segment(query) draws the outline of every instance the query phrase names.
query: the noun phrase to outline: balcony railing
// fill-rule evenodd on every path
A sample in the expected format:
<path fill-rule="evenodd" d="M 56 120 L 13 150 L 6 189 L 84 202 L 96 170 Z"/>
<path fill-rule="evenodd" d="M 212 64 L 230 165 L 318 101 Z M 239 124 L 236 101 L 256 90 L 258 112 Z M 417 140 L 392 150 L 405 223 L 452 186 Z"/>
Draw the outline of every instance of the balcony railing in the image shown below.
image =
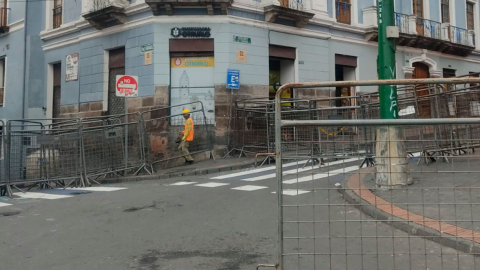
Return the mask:
<path fill-rule="evenodd" d="M 91 0 L 89 7 L 89 11 L 92 12 L 99 11 L 105 9 L 109 7 L 124 7 L 128 5 L 129 1 L 127 0 Z"/>
<path fill-rule="evenodd" d="M 127 21 L 127 18 L 125 8 L 131 3 L 127 0 L 89 0 L 84 7 L 84 11 L 82 16 L 94 27 L 99 30 L 116 25 L 123 24 Z"/>
<path fill-rule="evenodd" d="M 409 15 L 399 13 L 395 13 L 395 24 L 398 28 L 399 26 L 399 31 L 402 33 L 409 33 Z"/>
<path fill-rule="evenodd" d="M 340 1 L 336 1 L 335 4 L 335 10 L 336 14 L 337 22 L 347 24 L 351 24 L 351 4 L 349 3 Z"/>
<path fill-rule="evenodd" d="M 304 9 L 303 5 L 303 1 L 301 0 L 280 0 L 280 6 L 292 9 L 298 10 L 302 10 Z"/>
<path fill-rule="evenodd" d="M 53 10 L 53 28 L 55 29 L 61 26 L 62 24 L 62 6 L 60 5 L 61 6 L 56 6 Z"/>
<path fill-rule="evenodd" d="M 419 36 L 423 36 L 441 40 L 442 39 L 441 24 L 442 23 L 426 19 L 421 18 L 417 18 L 416 22 L 416 27 L 417 33 Z"/>
<path fill-rule="evenodd" d="M 449 37 L 451 42 L 468 46 L 475 46 L 475 37 L 474 33 L 469 31 L 469 30 L 452 26 L 447 27 L 449 32 L 448 31 Z"/>

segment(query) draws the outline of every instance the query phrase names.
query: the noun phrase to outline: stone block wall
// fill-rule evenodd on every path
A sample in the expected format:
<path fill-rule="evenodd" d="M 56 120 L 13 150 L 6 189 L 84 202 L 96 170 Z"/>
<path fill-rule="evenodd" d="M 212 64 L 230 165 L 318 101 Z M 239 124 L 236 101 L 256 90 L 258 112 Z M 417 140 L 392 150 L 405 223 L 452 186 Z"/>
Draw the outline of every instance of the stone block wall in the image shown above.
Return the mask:
<path fill-rule="evenodd" d="M 233 119 L 230 123 L 230 119 L 231 89 L 226 89 L 226 85 L 217 85 L 215 89 L 215 118 L 216 122 L 214 138 L 214 154 L 217 156 L 224 156 L 228 150 L 228 124 L 231 123 L 231 128 L 233 128 Z M 268 86 L 256 85 L 241 85 L 240 90 L 233 90 L 233 102 L 240 100 L 255 98 L 268 98 L 269 89 Z"/>

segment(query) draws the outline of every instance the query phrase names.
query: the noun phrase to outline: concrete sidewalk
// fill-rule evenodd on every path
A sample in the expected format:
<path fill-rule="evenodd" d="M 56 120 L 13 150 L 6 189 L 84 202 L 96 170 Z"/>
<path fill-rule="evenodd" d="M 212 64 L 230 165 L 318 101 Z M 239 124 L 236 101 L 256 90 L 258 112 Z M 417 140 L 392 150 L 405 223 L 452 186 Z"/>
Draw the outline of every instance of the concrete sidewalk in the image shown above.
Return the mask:
<path fill-rule="evenodd" d="M 423 164 L 417 165 L 414 159 L 410 164 L 410 169 L 414 182 L 411 186 L 389 190 L 376 188 L 374 180 L 374 168 L 364 169 L 348 178 L 339 190 L 344 195 L 345 199 L 367 214 L 404 231 L 411 235 L 421 236 L 444 245 L 472 255 L 480 256 L 480 182 L 478 168 L 480 168 L 480 161 L 471 157 L 457 158 L 450 163 L 438 162 L 428 165 Z"/>
<path fill-rule="evenodd" d="M 144 175 L 121 177 L 102 179 L 96 180 L 103 184 L 119 183 L 149 180 L 167 179 L 171 178 L 192 175 L 202 175 L 216 173 L 224 171 L 229 171 L 250 168 L 255 166 L 255 159 L 248 157 L 228 157 L 226 158 L 221 158 L 205 160 L 197 162 L 191 165 L 180 166 L 158 171 L 151 175 Z"/>

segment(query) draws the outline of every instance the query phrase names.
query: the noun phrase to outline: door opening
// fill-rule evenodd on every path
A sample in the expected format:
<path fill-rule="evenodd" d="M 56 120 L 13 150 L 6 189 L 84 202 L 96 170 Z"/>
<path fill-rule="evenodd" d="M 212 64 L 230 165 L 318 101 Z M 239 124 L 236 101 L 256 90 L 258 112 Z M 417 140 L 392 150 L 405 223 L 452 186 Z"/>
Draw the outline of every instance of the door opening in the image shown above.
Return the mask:
<path fill-rule="evenodd" d="M 52 100 L 53 98 L 52 107 L 52 118 L 56 119 L 60 117 L 61 97 L 61 63 L 58 63 L 53 65 L 53 95 Z M 55 119 L 54 122 L 56 121 Z"/>
<path fill-rule="evenodd" d="M 125 101 L 123 97 L 116 97 L 116 75 L 125 75 L 125 49 L 123 46 L 122 48 L 116 49 L 109 51 L 109 69 L 108 92 L 108 107 L 107 114 L 112 115 L 125 114 Z"/>
<path fill-rule="evenodd" d="M 416 85 L 415 89 L 418 100 L 418 110 L 420 118 L 431 118 L 431 107 L 429 98 L 423 96 L 428 96 L 430 93 L 428 85 Z M 419 79 L 430 78 L 429 68 L 425 63 L 416 62 L 411 65 L 415 68 L 413 74 L 413 79 Z"/>

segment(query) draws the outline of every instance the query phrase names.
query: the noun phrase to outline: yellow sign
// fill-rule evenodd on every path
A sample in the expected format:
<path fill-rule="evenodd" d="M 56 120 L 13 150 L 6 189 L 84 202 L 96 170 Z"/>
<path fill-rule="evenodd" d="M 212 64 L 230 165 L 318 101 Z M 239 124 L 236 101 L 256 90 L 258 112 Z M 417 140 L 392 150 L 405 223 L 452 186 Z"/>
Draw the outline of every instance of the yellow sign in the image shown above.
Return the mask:
<path fill-rule="evenodd" d="M 145 61 L 145 65 L 151 65 L 153 60 L 152 53 L 152 51 L 147 51 L 144 53 Z"/>
<path fill-rule="evenodd" d="M 246 51 L 242 50 L 238 50 L 237 53 L 237 62 L 246 63 L 247 61 L 247 55 Z"/>
<path fill-rule="evenodd" d="M 174 68 L 199 68 L 214 67 L 214 57 L 198 57 L 200 58 L 194 57 L 189 57 L 187 58 L 172 58 L 171 61 L 171 67 Z"/>

